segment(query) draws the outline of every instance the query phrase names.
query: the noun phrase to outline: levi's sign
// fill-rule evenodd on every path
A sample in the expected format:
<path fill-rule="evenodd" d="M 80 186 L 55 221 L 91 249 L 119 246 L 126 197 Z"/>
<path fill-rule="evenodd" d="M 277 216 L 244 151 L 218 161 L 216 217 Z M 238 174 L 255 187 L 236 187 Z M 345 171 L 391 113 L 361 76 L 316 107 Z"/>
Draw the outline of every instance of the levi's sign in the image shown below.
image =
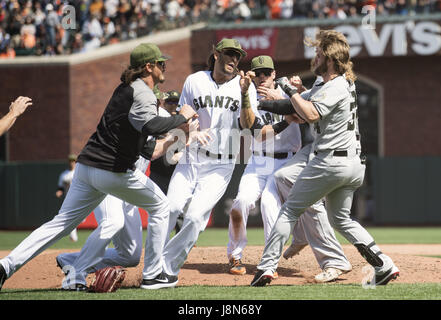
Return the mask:
<path fill-rule="evenodd" d="M 341 32 L 346 36 L 351 49 L 350 53 L 352 57 L 358 56 L 370 56 L 374 57 L 381 56 L 430 55 L 437 54 L 441 54 L 441 26 L 438 22 L 426 21 L 417 22 L 411 21 L 400 23 L 392 23 L 384 24 L 379 28 L 374 29 L 370 28 L 366 28 L 362 25 L 357 26 L 353 25 L 341 25 L 334 28 L 337 31 Z M 317 27 L 309 27 L 304 29 L 304 37 L 314 38 L 316 33 L 320 29 Z M 305 45 L 304 53 L 304 57 L 308 59 L 313 58 L 315 54 L 314 49 Z"/>
<path fill-rule="evenodd" d="M 278 28 L 256 28 L 254 29 L 243 29 L 221 30 L 216 30 L 216 41 L 220 41 L 224 38 L 233 38 L 239 41 L 242 48 L 248 53 L 244 60 L 250 60 L 254 57 L 260 55 L 267 55 L 274 56 L 275 45 L 277 40 L 278 32 Z"/>

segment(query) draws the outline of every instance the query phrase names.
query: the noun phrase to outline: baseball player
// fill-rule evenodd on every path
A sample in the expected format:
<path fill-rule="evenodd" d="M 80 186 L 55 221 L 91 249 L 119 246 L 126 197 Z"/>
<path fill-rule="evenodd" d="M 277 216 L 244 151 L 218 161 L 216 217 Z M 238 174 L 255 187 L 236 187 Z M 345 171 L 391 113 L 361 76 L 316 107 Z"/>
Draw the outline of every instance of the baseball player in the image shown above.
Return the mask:
<path fill-rule="evenodd" d="M 71 153 L 68 157 L 69 165 L 69 169 L 64 170 L 60 175 L 59 177 L 58 184 L 58 188 L 56 192 L 56 197 L 59 198 L 66 194 L 71 184 L 73 177 L 75 168 L 76 160 L 76 155 L 72 154 Z M 77 230 L 76 228 L 70 233 L 69 237 L 72 241 L 77 242 L 78 240 Z"/>
<path fill-rule="evenodd" d="M 178 281 L 177 276 L 189 253 L 196 242 L 200 233 L 205 229 L 212 209 L 223 195 L 230 181 L 240 147 L 240 128 L 252 128 L 258 122 L 257 101 L 249 87 L 253 73 L 249 72 L 238 71 L 237 67 L 240 59 L 247 54 L 236 39 L 223 39 L 213 47 L 213 51 L 209 58 L 209 70 L 197 72 L 188 76 L 182 90 L 179 105 L 190 104 L 197 113 L 201 132 L 208 131 L 211 138 L 206 146 L 196 145 L 181 158 L 175 169 L 170 182 L 167 194 L 171 205 L 169 228 L 169 235 L 175 226 L 177 217 L 185 211 L 183 224 L 181 230 L 167 242 L 163 252 L 163 273 L 171 275 L 172 279 L 159 275 L 154 279 L 144 279 L 140 288 L 149 289 L 155 289 L 175 286 Z"/>
<path fill-rule="evenodd" d="M 111 238 L 115 248 L 106 249 L 102 257 L 88 255 L 82 253 L 88 251 L 90 247 L 95 245 L 92 238 L 88 239 L 80 252 L 65 253 L 61 254 L 56 257 L 57 265 L 66 273 L 74 272 L 83 274 L 82 284 L 86 285 L 86 277 L 88 273 L 93 273 L 100 269 L 111 266 L 133 267 L 138 265 L 142 252 L 142 223 L 139 212 L 137 207 L 129 203 L 111 195 L 107 195 L 94 211 L 95 217 L 99 225 L 105 224 L 110 225 L 106 233 L 107 238 Z M 154 140 L 149 138 L 138 159 L 135 164 L 137 169 L 145 173 L 151 160 L 157 159 L 165 153 L 170 146 L 174 144 L 176 140 L 172 130 L 170 133 L 161 139 Z M 151 255 L 152 251 L 147 246 L 145 254 L 146 258 L 145 266 L 148 266 L 149 261 L 155 259 Z M 190 123 L 189 131 L 195 131 L 199 122 L 195 120 Z M 65 282 L 63 282 L 63 288 L 67 289 L 74 286 L 67 281 L 73 277 L 67 277 Z M 147 234 L 152 235 L 154 231 L 149 228 L 150 224 L 149 220 Z M 75 275 L 76 283 L 81 275 Z M 147 241 L 152 241 L 155 239 L 150 240 L 148 237 Z M 147 270 L 154 270 L 147 267 Z"/>
<path fill-rule="evenodd" d="M 167 159 L 167 156 L 163 156 L 153 160 L 150 165 L 150 177 L 161 189 L 165 193 L 167 193 L 169 183 L 176 164 L 182 155 L 182 151 L 175 153 L 172 159 Z M 159 109 L 159 115 L 166 117 L 176 113 L 180 96 L 180 93 L 176 91 L 170 91 L 163 94 L 164 95 L 163 104 Z M 169 160 L 174 161 L 171 164 Z"/>
<path fill-rule="evenodd" d="M 159 188 L 142 172 L 134 166 L 147 137 L 163 134 L 197 116 L 194 110 L 189 106 L 183 104 L 180 114 L 166 118 L 157 115 L 157 100 L 152 90 L 154 85 L 164 81 L 165 57 L 156 45 L 145 43 L 137 46 L 130 54 L 130 65 L 121 76 L 122 83 L 116 88 L 106 108 L 94 134 L 90 138 L 78 157 L 75 172 L 71 186 L 58 213 L 54 218 L 34 231 L 25 239 L 7 256 L 0 260 L 0 285 L 23 265 L 64 236 L 68 234 L 110 194 L 149 212 L 152 234 L 146 244 L 154 258 L 149 262 L 148 268 L 153 270 L 161 265 L 161 257 L 166 235 L 170 206 L 166 197 Z M 88 238 L 95 244 L 82 254 L 93 257 L 102 255 L 110 240 L 105 234 L 114 227 L 103 223 Z M 81 283 L 75 284 L 74 290 L 81 290 L 86 287 Z M 81 282 L 84 275 L 79 274 Z"/>
<path fill-rule="evenodd" d="M 314 126 L 315 137 L 310 149 L 310 158 L 304 169 L 300 171 L 276 222 L 264 251 L 255 276 L 251 283 L 252 286 L 263 286 L 270 283 L 281 255 L 282 246 L 288 238 L 293 227 L 307 208 L 325 198 L 328 215 L 331 225 L 356 247 L 360 253 L 376 272 L 368 284 L 383 285 L 398 277 L 399 271 L 390 257 L 381 252 L 371 235 L 357 222 L 351 219 L 350 213 L 354 191 L 363 183 L 365 166 L 360 154 L 359 145 L 357 141 L 357 105 L 353 98 L 355 94 L 352 84 L 355 80 L 350 59 L 348 43 L 344 35 L 334 30 L 321 30 L 317 35 L 316 41 L 309 43 L 316 48 L 316 55 L 311 64 L 313 72 L 323 78 L 323 82 L 315 84 L 311 89 L 299 94 L 296 87 L 286 79 L 281 79 L 280 84 L 289 97 L 294 111 L 303 119 Z"/>
<path fill-rule="evenodd" d="M 170 155 L 164 155 L 152 161 L 150 165 L 150 177 L 161 189 L 165 194 L 167 193 L 170 180 L 176 165 L 180 158 L 183 154 L 183 150 L 175 150 L 174 154 Z M 159 109 L 159 114 L 163 116 L 169 116 L 176 113 L 179 105 L 180 92 L 173 90 L 163 93 L 159 92 L 162 102 Z M 178 216 L 175 228 L 176 233 L 179 232 L 183 222 L 183 216 L 182 214 Z"/>
<path fill-rule="evenodd" d="M 250 210 L 254 208 L 257 200 L 261 197 L 261 211 L 264 228 L 265 242 L 268 240 L 271 230 L 275 223 L 281 206 L 286 197 L 280 198 L 273 176 L 274 172 L 285 165 L 293 155 L 300 149 L 301 145 L 309 143 L 312 139 L 301 139 L 300 126 L 294 122 L 287 125 L 285 120 L 276 120 L 279 116 L 260 109 L 260 114 L 265 124 L 276 124 L 285 128 L 275 136 L 273 141 L 267 140 L 262 143 L 254 140 L 252 154 L 240 182 L 238 194 L 233 203 L 230 214 L 229 231 L 229 240 L 226 252 L 230 262 L 230 273 L 237 275 L 244 275 L 247 271 L 241 262 L 243 250 L 247 243 L 246 230 L 246 225 Z M 302 248 L 311 241 L 311 247 L 320 266 L 324 271 L 315 277 L 317 281 L 326 282 L 334 280 L 342 273 L 351 270 L 351 265 L 345 256 L 329 223 L 323 204 L 308 209 L 305 215 L 301 215 L 299 226 L 293 233 L 294 244 L 287 252 L 285 256 L 288 258 L 300 252 L 298 244 L 302 244 Z M 276 75 L 272 58 L 268 56 L 259 56 L 252 59 L 251 64 L 251 70 L 255 72 L 254 83 L 257 89 L 258 99 L 283 99 L 287 96 L 279 87 L 275 88 L 274 82 Z M 330 278 L 332 268 L 336 270 Z M 277 278 L 276 271 L 273 278 Z"/>

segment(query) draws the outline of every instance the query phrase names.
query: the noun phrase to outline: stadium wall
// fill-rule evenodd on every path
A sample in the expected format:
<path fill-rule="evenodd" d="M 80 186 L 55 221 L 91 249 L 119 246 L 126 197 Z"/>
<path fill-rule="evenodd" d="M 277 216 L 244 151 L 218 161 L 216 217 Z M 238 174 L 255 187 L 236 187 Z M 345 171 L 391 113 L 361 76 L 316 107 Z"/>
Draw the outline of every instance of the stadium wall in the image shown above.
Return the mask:
<path fill-rule="evenodd" d="M 79 153 L 89 137 L 93 133 L 105 107 L 113 91 L 120 81 L 120 75 L 128 65 L 130 52 L 136 45 L 145 42 L 156 43 L 162 51 L 173 58 L 167 65 L 166 73 L 167 81 L 159 87 L 162 91 L 180 90 L 187 74 L 191 73 L 190 44 L 191 30 L 201 26 L 200 25 L 161 33 L 101 48 L 88 53 L 74 54 L 70 56 L 40 57 L 18 57 L 12 60 L 0 59 L 0 72 L 2 76 L 2 84 L 0 88 L 0 115 L 4 115 L 8 109 L 10 102 L 20 95 L 30 96 L 33 100 L 33 106 L 17 122 L 6 135 L 6 161 L 41 161 L 64 160 L 69 153 Z"/>

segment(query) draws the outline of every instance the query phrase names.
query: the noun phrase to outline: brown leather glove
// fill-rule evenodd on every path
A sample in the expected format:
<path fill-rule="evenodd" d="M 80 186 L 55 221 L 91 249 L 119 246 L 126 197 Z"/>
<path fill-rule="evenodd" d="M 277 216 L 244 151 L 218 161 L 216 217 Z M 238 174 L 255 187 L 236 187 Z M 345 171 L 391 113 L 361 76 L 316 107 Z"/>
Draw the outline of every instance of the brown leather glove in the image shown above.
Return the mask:
<path fill-rule="evenodd" d="M 115 292 L 119 288 L 120 288 L 126 274 L 126 272 L 124 268 L 120 266 L 114 266 L 112 267 L 107 267 L 99 270 L 95 272 L 95 278 L 89 288 L 89 291 L 99 293 Z"/>

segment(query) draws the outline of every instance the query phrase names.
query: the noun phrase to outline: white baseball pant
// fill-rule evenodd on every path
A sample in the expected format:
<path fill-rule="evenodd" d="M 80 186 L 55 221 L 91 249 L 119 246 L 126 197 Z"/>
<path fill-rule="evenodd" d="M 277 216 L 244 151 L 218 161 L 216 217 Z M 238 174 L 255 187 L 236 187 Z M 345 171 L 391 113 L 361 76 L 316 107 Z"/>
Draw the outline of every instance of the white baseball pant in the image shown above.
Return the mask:
<path fill-rule="evenodd" d="M 211 211 L 224 194 L 231 179 L 234 168 L 235 159 L 227 161 L 225 159 L 219 160 L 207 157 L 200 152 L 197 160 L 188 160 L 186 153 L 180 160 L 175 170 L 171 179 L 167 195 L 170 201 L 170 215 L 168 232 L 170 234 L 174 227 L 178 216 L 184 212 L 184 218 L 182 226 L 179 232 L 171 239 L 167 243 L 163 252 L 164 270 L 167 274 L 177 276 L 187 257 L 197 240 L 200 233 L 205 230 L 210 216 Z M 198 155 L 189 154 L 192 158 Z"/>
<path fill-rule="evenodd" d="M 238 193 L 233 203 L 230 214 L 229 227 L 229 241 L 227 247 L 227 255 L 228 259 L 233 258 L 237 260 L 242 258 L 242 254 L 247 242 L 247 232 L 246 228 L 250 210 L 254 209 L 257 201 L 261 198 L 261 211 L 264 229 L 265 243 L 277 218 L 281 205 L 273 179 L 273 173 L 282 166 L 290 158 L 282 159 L 276 159 L 264 156 L 252 155 L 249 159 L 246 167 L 239 184 Z"/>
<path fill-rule="evenodd" d="M 57 255 L 57 259 L 62 266 L 68 265 L 72 265 L 75 270 L 83 270 L 85 266 L 89 266 L 84 272 L 91 273 L 108 266 L 114 266 L 133 267 L 138 265 L 141 257 L 143 244 L 142 223 L 139 212 L 137 207 L 118 198 L 108 195 L 94 211 L 95 217 L 99 225 L 103 223 L 115 226 L 107 236 L 111 238 L 115 248 L 106 249 L 101 261 L 92 266 L 92 257 L 83 255 L 84 262 L 78 259 L 80 252 Z M 154 277 L 162 271 L 162 265 L 158 262 L 155 254 L 159 249 L 154 247 L 161 244 L 162 240 L 154 239 L 155 231 L 151 229 L 154 224 L 151 220 L 151 216 L 149 213 L 145 251 L 144 268 L 143 276 L 148 277 Z M 142 172 L 146 171 L 150 161 L 140 157 L 135 164 L 138 169 Z M 87 241 L 82 250 L 88 250 L 88 247 L 95 244 Z M 169 224 L 163 224 L 160 228 L 167 228 Z"/>
<path fill-rule="evenodd" d="M 92 167 L 78 163 L 75 172 L 72 184 L 58 213 L 54 218 L 34 231 L 25 239 L 7 256 L 0 261 L 9 277 L 27 262 L 63 237 L 67 235 L 103 201 L 106 195 L 110 194 L 145 210 L 150 213 L 150 227 L 156 232 L 153 236 L 160 242 L 153 248 L 154 263 L 161 269 L 160 263 L 163 246 L 166 237 L 169 211 L 170 207 L 167 199 L 160 189 L 142 172 L 138 168 L 134 171 L 130 170 L 124 173 L 117 173 Z M 99 262 L 104 253 L 106 247 L 111 240 L 108 230 L 114 229 L 114 227 L 106 223 L 97 228 L 90 236 L 88 240 L 95 245 L 81 252 L 78 259 L 82 260 L 84 256 L 93 257 L 90 263 L 95 264 Z M 85 278 L 89 266 L 80 266 L 81 272 L 76 273 L 79 281 Z"/>

